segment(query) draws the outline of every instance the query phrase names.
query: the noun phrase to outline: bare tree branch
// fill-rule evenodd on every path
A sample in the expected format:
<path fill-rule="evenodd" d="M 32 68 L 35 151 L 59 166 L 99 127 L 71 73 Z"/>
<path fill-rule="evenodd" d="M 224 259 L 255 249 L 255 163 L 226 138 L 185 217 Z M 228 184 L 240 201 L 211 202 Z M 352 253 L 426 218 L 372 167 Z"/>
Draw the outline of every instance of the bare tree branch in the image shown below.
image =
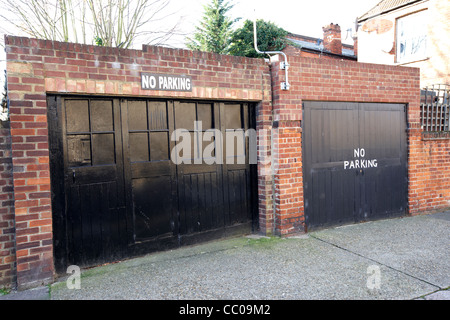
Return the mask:
<path fill-rule="evenodd" d="M 179 31 L 179 20 L 171 25 L 166 24 L 164 28 L 154 26 L 163 23 L 165 19 L 172 16 L 174 12 L 167 12 L 170 0 L 0 0 L 0 5 L 4 8 L 0 13 L 0 17 L 11 27 L 18 29 L 32 37 L 51 40 L 87 43 L 94 43 L 96 37 L 100 38 L 103 45 L 125 48 L 131 48 L 138 38 L 145 36 L 144 44 L 151 42 L 161 44 Z M 149 30 L 158 30 L 158 32 L 150 32 Z M 7 30 L 8 26 L 3 28 Z"/>

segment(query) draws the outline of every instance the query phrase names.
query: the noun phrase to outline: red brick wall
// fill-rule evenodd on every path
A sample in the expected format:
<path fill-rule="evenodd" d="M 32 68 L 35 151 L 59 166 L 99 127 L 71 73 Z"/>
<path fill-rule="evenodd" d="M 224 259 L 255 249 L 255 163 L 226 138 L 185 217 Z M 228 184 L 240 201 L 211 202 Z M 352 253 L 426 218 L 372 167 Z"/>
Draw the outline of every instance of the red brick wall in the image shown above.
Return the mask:
<path fill-rule="evenodd" d="M 424 211 L 431 212 L 450 207 L 450 134 L 435 138 L 427 133 L 423 133 L 421 129 L 415 129 L 410 131 L 409 136 L 410 147 L 409 162 L 409 180 L 410 188 L 409 196 L 410 214 L 416 214 Z"/>
<path fill-rule="evenodd" d="M 6 36 L 5 40 L 7 56 L 8 90 L 10 101 L 11 134 L 13 139 L 12 156 L 15 170 L 14 177 L 17 248 L 17 282 L 20 287 L 51 281 L 54 273 L 53 259 L 52 224 L 46 97 L 46 93 L 60 93 L 129 96 L 178 97 L 221 100 L 250 101 L 257 103 L 257 127 L 262 133 L 258 136 L 261 146 L 258 151 L 262 160 L 270 153 L 270 138 L 266 134 L 271 122 L 270 69 L 263 59 L 253 59 L 158 47 L 143 46 L 143 50 L 128 50 Z M 185 74 L 192 77 L 193 92 L 174 92 L 141 90 L 140 72 L 171 74 Z M 266 230 L 271 228 L 271 175 L 259 178 L 261 229 Z"/>
<path fill-rule="evenodd" d="M 285 71 L 279 69 L 279 64 L 275 62 L 272 66 L 273 124 L 273 152 L 272 156 L 273 160 L 274 192 L 274 234 L 284 236 L 295 234 L 304 231 L 302 161 L 301 138 L 301 97 L 297 94 L 298 86 L 295 79 L 297 78 L 297 71 L 292 63 L 292 57 L 288 61 L 291 65 L 289 69 L 289 80 L 291 87 L 289 91 L 281 90 L 281 82 L 285 82 Z M 295 71 L 291 70 L 293 66 Z"/>
<path fill-rule="evenodd" d="M 16 259 L 15 254 L 15 241 L 14 218 L 14 203 L 13 180 L 13 171 L 11 155 L 11 140 L 9 126 L 9 122 L 0 122 L 0 205 L 0 288 L 14 286 L 15 280 L 15 263 Z"/>

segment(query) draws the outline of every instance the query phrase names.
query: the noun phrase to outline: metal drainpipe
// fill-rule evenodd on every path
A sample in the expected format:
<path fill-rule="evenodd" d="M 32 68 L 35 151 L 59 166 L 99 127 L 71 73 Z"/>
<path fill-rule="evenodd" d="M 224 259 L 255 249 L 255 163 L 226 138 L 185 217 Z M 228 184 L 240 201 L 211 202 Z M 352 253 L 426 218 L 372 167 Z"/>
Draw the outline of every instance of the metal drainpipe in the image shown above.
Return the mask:
<path fill-rule="evenodd" d="M 280 68 L 281 70 L 285 70 L 285 82 L 281 82 L 281 89 L 284 90 L 289 90 L 290 88 L 290 84 L 288 80 L 288 72 L 289 66 L 286 54 L 284 52 L 280 51 L 260 51 L 257 47 L 257 36 L 256 17 L 254 20 L 254 47 L 257 53 L 270 55 L 271 54 L 280 54 L 284 56 L 284 62 L 280 62 Z"/>

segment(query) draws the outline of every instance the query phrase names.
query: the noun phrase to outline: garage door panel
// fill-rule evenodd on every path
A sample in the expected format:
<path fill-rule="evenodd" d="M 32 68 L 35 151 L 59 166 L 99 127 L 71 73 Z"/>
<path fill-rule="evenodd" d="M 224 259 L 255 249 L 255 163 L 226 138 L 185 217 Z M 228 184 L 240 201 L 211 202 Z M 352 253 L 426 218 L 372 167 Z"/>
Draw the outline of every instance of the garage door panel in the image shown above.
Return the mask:
<path fill-rule="evenodd" d="M 375 218 L 384 218 L 403 213 L 406 210 L 404 192 L 405 194 L 407 182 L 400 166 L 386 166 L 378 168 L 376 171 L 367 171 L 364 175 L 363 180 L 364 178 L 363 184 L 365 187 L 363 196 L 364 210 L 364 215 L 360 218 L 363 220 L 367 220 Z"/>
<path fill-rule="evenodd" d="M 152 131 L 161 131 L 169 129 L 169 123 L 170 115 L 168 111 L 169 106 L 166 101 L 148 101 L 148 117 L 149 129 Z"/>
<path fill-rule="evenodd" d="M 407 179 L 406 156 L 406 131 L 404 106 L 393 104 L 361 104 L 360 108 L 361 126 L 361 146 L 364 146 L 366 153 L 366 158 L 371 159 L 377 159 L 377 168 L 363 170 L 365 174 L 361 177 L 364 190 L 362 201 L 364 204 L 364 209 L 359 219 L 366 220 L 378 218 L 385 218 L 403 213 L 406 209 Z"/>
<path fill-rule="evenodd" d="M 109 256 L 112 247 L 122 254 L 122 248 L 119 243 L 114 243 L 111 234 L 111 224 L 119 225 L 117 221 L 117 216 L 112 215 L 110 211 L 125 207 L 125 201 L 123 189 L 123 169 L 119 102 L 115 99 L 62 98 L 58 100 L 58 112 L 64 120 L 61 127 L 62 135 L 64 160 L 65 214 L 67 221 L 67 235 L 66 240 L 68 250 L 67 255 L 69 261 L 80 266 L 88 266 L 105 260 Z M 113 231 L 117 233 L 126 231 L 126 225 L 121 225 Z"/>
<path fill-rule="evenodd" d="M 103 131 L 114 131 L 114 123 L 113 106 L 111 100 L 93 100 L 90 105 L 91 111 L 91 125 L 92 131 L 96 132 Z"/>
<path fill-rule="evenodd" d="M 92 163 L 94 165 L 106 165 L 115 163 L 115 153 L 114 138 L 114 134 L 105 133 L 101 134 L 92 134 L 92 150 L 96 150 L 93 152 Z"/>
<path fill-rule="evenodd" d="M 354 147 L 354 145 L 358 143 L 355 124 L 357 121 L 357 114 L 352 110 L 348 110 L 345 104 L 342 106 L 337 106 L 331 110 L 321 108 L 311 109 L 307 115 L 309 121 L 313 121 L 311 127 L 311 137 L 312 141 L 310 146 L 311 152 L 309 156 L 311 160 L 311 164 L 319 163 L 320 164 L 339 161 L 344 161 L 349 151 L 351 152 Z"/>
<path fill-rule="evenodd" d="M 228 185 L 228 198 L 229 208 L 228 212 L 229 216 L 229 226 L 237 223 L 242 223 L 248 221 L 251 213 L 249 206 L 250 202 L 249 196 L 248 179 L 249 179 L 248 170 L 242 169 L 240 170 L 228 170 L 228 177 L 227 181 Z"/>
<path fill-rule="evenodd" d="M 150 132 L 150 160 L 155 161 L 170 160 L 170 150 L 169 136 L 168 132 Z"/>
<path fill-rule="evenodd" d="M 169 124 L 171 103 L 165 101 L 133 100 L 123 101 L 123 113 L 127 120 L 127 126 L 124 126 L 124 141 L 128 141 L 128 148 L 123 149 L 127 160 L 126 165 L 128 180 L 126 188 L 131 190 L 131 195 L 129 199 L 131 213 L 131 224 L 129 232 L 131 235 L 129 246 L 136 242 L 146 241 L 159 237 L 173 236 L 173 232 L 176 227 L 175 206 L 173 202 L 173 196 L 176 186 L 174 172 L 174 165 L 170 160 L 169 152 L 171 144 L 169 137 Z"/>
<path fill-rule="evenodd" d="M 73 185 L 68 192 L 68 202 L 70 205 L 68 208 L 67 217 L 71 224 L 68 230 L 68 244 L 71 261 L 81 266 L 86 266 L 108 258 L 112 251 L 117 247 L 119 239 L 114 235 L 122 233 L 125 234 L 124 227 L 120 225 L 119 218 L 115 213 L 115 209 L 119 208 L 117 200 L 117 187 L 115 182 L 99 183 L 85 185 Z"/>
<path fill-rule="evenodd" d="M 127 122 L 129 130 L 131 131 L 148 130 L 148 119 L 147 121 L 148 116 L 147 103 L 145 100 L 139 100 L 135 101 L 131 100 L 127 102 L 127 114 L 128 122 Z"/>
<path fill-rule="evenodd" d="M 382 110 L 369 110 L 362 112 L 361 117 L 361 130 L 363 131 L 361 135 L 361 145 L 372 152 L 377 155 L 378 159 L 393 158 L 399 158 L 402 156 L 404 131 L 404 126 L 399 125 L 402 121 L 404 114 L 403 110 L 399 111 L 397 107 L 397 110 L 390 110 L 386 111 Z"/>
<path fill-rule="evenodd" d="M 157 176 L 153 177 L 133 179 L 132 189 L 133 191 L 134 230 L 136 241 L 147 240 L 157 236 L 172 235 L 174 226 L 173 216 L 172 189 L 173 182 L 169 176 Z"/>
<path fill-rule="evenodd" d="M 197 120 L 197 116 L 196 105 L 194 102 L 176 102 L 175 105 L 175 125 L 177 129 L 185 129 L 190 131 L 194 131 L 195 127 L 194 125 Z"/>
<path fill-rule="evenodd" d="M 220 175 L 216 172 L 207 172 L 203 173 L 185 174 L 180 182 L 179 204 L 180 208 L 180 234 L 188 234 L 205 231 L 212 229 L 219 228 L 224 226 L 223 211 L 223 198 L 220 187 L 222 183 L 220 179 Z"/>
<path fill-rule="evenodd" d="M 354 213 L 356 191 L 355 193 L 356 182 L 354 173 L 324 169 L 319 170 L 313 170 L 308 187 L 309 192 L 306 196 L 308 197 L 308 203 L 305 207 L 306 218 L 310 226 L 317 227 L 324 227 L 336 224 L 340 224 L 355 221 L 355 216 L 349 213 Z"/>
<path fill-rule="evenodd" d="M 64 107 L 65 117 L 65 121 L 66 129 L 67 133 L 78 132 L 90 132 L 89 107 L 89 100 L 85 99 L 73 99 L 71 100 L 66 100 Z"/>
<path fill-rule="evenodd" d="M 344 171 L 330 171 L 330 188 L 327 189 L 327 194 L 331 194 L 332 203 L 331 212 L 331 216 L 328 216 L 329 221 L 334 221 L 333 216 L 336 216 L 336 221 L 341 224 L 355 221 L 355 217 L 348 213 L 355 211 L 355 199 L 358 195 L 356 187 L 356 181 L 354 172 Z"/>
<path fill-rule="evenodd" d="M 252 210 L 251 209 L 251 172 L 249 162 L 249 137 L 248 133 L 249 125 L 249 108 L 248 104 L 225 103 L 220 105 L 224 119 L 221 123 L 221 131 L 225 132 L 224 143 L 225 148 L 223 169 L 224 181 L 225 222 L 226 226 L 230 226 L 251 221 Z"/>
<path fill-rule="evenodd" d="M 158 176 L 164 176 L 171 175 L 172 167 L 170 163 L 166 161 L 162 162 L 156 162 L 149 166 L 147 162 L 134 163 L 131 167 L 131 177 L 133 180 L 139 178 L 151 177 Z"/>
<path fill-rule="evenodd" d="M 406 119 L 403 105 L 391 104 L 332 102 L 304 102 L 303 138 L 305 213 L 308 229 L 386 217 L 405 212 L 407 199 L 406 140 Z"/>

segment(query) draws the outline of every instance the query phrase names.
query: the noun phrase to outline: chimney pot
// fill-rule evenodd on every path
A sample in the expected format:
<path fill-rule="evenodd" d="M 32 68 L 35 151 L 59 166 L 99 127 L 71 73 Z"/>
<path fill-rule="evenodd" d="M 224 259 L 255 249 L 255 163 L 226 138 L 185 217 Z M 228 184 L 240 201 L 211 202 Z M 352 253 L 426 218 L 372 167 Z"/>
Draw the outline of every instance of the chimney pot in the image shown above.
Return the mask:
<path fill-rule="evenodd" d="M 341 30 L 340 26 L 337 24 L 332 23 L 328 25 L 323 27 L 323 31 L 324 35 L 323 37 L 324 45 L 324 49 L 329 52 L 336 54 L 342 54 L 342 49 Z"/>

